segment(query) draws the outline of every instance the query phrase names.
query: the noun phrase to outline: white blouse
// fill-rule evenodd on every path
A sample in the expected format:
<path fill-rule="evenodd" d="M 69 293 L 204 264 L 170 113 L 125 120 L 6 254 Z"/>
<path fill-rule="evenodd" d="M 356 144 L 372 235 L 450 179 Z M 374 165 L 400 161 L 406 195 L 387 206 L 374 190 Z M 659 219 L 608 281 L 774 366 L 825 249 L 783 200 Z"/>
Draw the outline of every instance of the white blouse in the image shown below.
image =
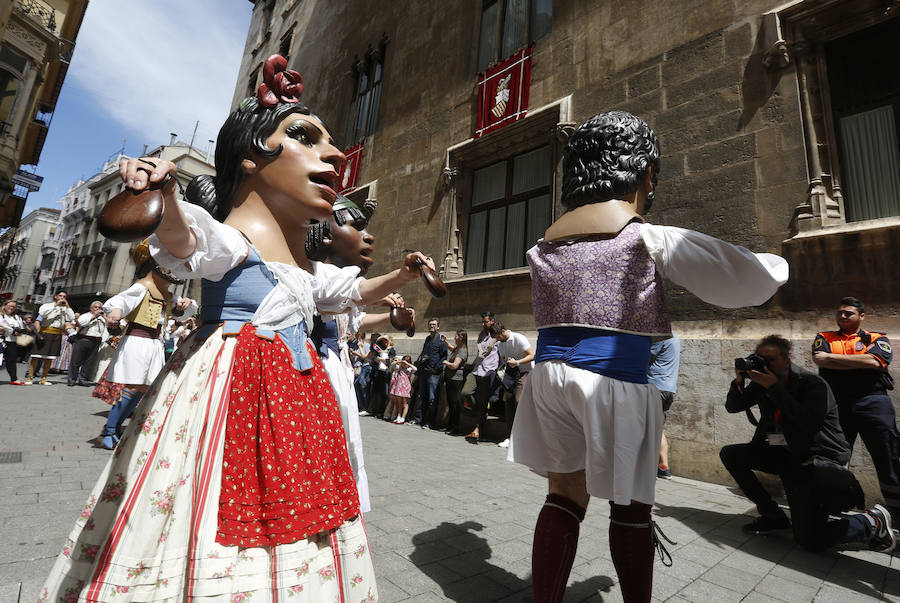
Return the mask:
<path fill-rule="evenodd" d="M 314 313 L 341 313 L 348 310 L 355 311 L 357 303 L 361 301 L 358 284 L 363 280 L 357 267 L 340 268 L 318 262 L 312 262 L 314 273 L 310 273 L 296 266 L 275 262 L 266 262 L 279 284 L 266 295 L 251 320 L 254 326 L 264 329 L 279 330 L 305 321 L 307 332 L 311 332 Z M 188 279 L 203 278 L 213 281 L 221 280 L 227 272 L 244 261 L 249 252 L 249 244 L 237 229 L 219 222 L 201 207 L 180 201 L 180 206 L 197 241 L 195 252 L 188 258 L 176 258 L 161 245 L 156 235 L 151 236 L 149 242 L 152 256 L 160 265 L 170 269 L 175 276 Z"/>
<path fill-rule="evenodd" d="M 16 338 L 15 329 L 24 329 L 25 327 L 21 316 L 16 314 L 10 315 L 0 312 L 0 333 L 5 341 L 15 341 Z"/>
<path fill-rule="evenodd" d="M 771 298 L 780 286 L 788 282 L 789 268 L 787 261 L 779 256 L 767 253 L 754 253 L 743 247 L 732 244 L 699 232 L 677 227 L 655 225 L 644 223 L 640 225 L 640 234 L 659 272 L 662 276 L 687 289 L 705 302 L 722 307 L 731 308 L 759 305 Z"/>

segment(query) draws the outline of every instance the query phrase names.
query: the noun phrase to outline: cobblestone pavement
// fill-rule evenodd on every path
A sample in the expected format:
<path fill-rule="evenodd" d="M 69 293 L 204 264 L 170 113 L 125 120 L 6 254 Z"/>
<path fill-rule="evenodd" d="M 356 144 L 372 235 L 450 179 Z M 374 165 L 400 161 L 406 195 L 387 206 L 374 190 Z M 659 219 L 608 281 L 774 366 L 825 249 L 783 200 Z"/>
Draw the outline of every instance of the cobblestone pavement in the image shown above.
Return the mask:
<path fill-rule="evenodd" d="M 531 534 L 545 491 L 544 481 L 521 467 L 504 461 L 505 451 L 491 444 L 471 445 L 439 433 L 363 419 L 367 467 L 373 496 L 373 510 L 367 517 L 382 601 L 528 601 Z M 677 478 L 658 483 L 656 516 L 666 534 L 679 543 L 672 550 L 674 565 L 668 569 L 657 562 L 654 581 L 654 599 L 677 601 L 823 601 L 900 600 L 900 573 L 896 557 L 868 552 L 812 555 L 796 547 L 788 537 L 747 537 L 739 529 L 752 505 L 727 487 Z M 40 587 L 109 453 L 92 445 L 108 406 L 89 396 L 89 389 L 60 385 L 49 387 L 0 385 L 0 452 L 22 452 L 22 461 L 0 464 L 0 572 L 0 603 L 34 602 Z M 595 499 L 587 512 L 566 601 L 621 601 L 607 544 L 608 504 Z"/>

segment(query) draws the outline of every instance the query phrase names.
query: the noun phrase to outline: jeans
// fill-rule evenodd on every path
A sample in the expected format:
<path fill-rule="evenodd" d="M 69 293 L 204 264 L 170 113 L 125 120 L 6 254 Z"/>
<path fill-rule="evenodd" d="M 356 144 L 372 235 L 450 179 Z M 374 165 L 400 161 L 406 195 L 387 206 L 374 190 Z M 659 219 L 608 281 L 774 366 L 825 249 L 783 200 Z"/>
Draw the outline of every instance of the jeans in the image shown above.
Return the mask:
<path fill-rule="evenodd" d="M 454 432 L 458 432 L 460 425 L 460 416 L 461 412 L 460 399 L 460 392 L 464 383 L 463 379 L 449 379 L 445 381 L 445 389 L 448 407 L 448 419 L 447 430 Z"/>
<path fill-rule="evenodd" d="M 367 363 L 362 365 L 360 372 L 356 377 L 354 381 L 354 386 L 357 394 L 358 406 L 360 411 L 368 411 L 369 406 L 371 375 L 371 365 Z"/>
<path fill-rule="evenodd" d="M 864 514 L 840 514 L 839 519 L 830 519 L 830 514 L 836 514 L 823 499 L 822 490 L 823 485 L 815 482 L 806 467 L 793 463 L 786 448 L 768 445 L 761 442 L 724 446 L 719 454 L 724 465 L 747 497 L 756 504 L 761 515 L 778 518 L 785 515 L 760 483 L 752 469 L 779 475 L 785 488 L 791 513 L 791 523 L 795 539 L 803 547 L 812 551 L 820 551 L 830 548 L 840 548 L 849 544 L 867 544 L 875 531 Z M 846 479 L 856 480 L 847 470 Z"/>
<path fill-rule="evenodd" d="M 118 435 L 118 432 L 125 420 L 132 415 L 138 403 L 145 393 L 128 389 L 124 389 L 120 398 L 110 410 L 107 422 L 104 427 L 101 435 Z"/>
<path fill-rule="evenodd" d="M 435 416 L 437 408 L 437 394 L 441 378 L 441 374 L 428 374 L 423 376 L 419 391 L 422 410 L 422 419 L 421 424 L 425 426 L 438 427 L 434 424 L 437 418 Z"/>

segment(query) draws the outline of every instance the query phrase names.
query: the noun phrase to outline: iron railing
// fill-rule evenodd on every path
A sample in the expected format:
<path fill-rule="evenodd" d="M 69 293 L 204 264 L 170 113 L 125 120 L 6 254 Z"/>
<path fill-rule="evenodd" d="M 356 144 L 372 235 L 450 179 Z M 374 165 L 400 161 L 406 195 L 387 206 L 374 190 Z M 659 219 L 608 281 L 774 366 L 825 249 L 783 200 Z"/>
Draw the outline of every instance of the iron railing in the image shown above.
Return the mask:
<path fill-rule="evenodd" d="M 28 15 L 55 34 L 57 29 L 55 9 L 38 0 L 17 0 L 15 5 L 18 10 L 24 14 Z"/>

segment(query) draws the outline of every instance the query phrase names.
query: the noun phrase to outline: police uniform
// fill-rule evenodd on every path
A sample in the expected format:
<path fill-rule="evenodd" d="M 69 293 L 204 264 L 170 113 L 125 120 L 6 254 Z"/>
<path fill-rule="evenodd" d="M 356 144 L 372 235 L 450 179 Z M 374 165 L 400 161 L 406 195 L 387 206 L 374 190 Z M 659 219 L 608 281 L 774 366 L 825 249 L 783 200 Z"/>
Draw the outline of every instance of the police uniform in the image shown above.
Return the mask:
<path fill-rule="evenodd" d="M 882 493 L 889 508 L 895 516 L 900 515 L 900 436 L 896 424 L 895 410 L 887 391 L 893 388 L 893 381 L 887 369 L 892 359 L 892 347 L 885 333 L 868 332 L 861 329 L 854 334 L 845 334 L 840 331 L 831 331 L 818 333 L 813 344 L 813 352 L 825 352 L 844 355 L 870 354 L 881 364 L 878 368 L 860 368 L 845 370 L 829 368 L 820 368 L 819 373 L 829 384 L 838 403 L 839 419 L 846 438 L 852 450 L 857 434 L 861 437 L 871 456 L 877 472 Z"/>

